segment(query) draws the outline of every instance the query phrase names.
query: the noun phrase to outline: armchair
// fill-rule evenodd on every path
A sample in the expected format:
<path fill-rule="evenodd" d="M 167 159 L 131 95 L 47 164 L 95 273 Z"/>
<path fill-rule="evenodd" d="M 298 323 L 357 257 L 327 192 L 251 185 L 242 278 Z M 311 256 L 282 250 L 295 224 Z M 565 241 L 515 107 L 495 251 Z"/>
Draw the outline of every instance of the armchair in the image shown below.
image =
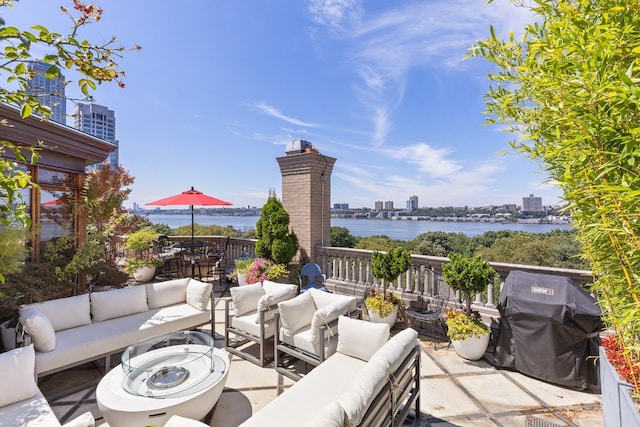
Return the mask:
<path fill-rule="evenodd" d="M 337 326 L 339 315 L 349 315 L 357 312 L 357 301 L 355 297 L 325 292 L 311 287 L 307 292 L 303 293 L 292 299 L 278 303 L 278 311 L 276 315 L 276 331 L 274 339 L 274 345 L 275 367 L 278 372 L 297 381 L 302 376 L 284 366 L 283 361 L 284 354 L 288 355 L 316 366 L 323 362 L 328 357 L 335 353 L 338 341 Z"/>
<path fill-rule="evenodd" d="M 276 283 L 264 280 L 263 284 L 257 283 L 239 287 L 230 288 L 231 298 L 225 299 L 225 328 L 224 345 L 227 351 L 260 366 L 264 366 L 272 360 L 266 353 L 267 346 L 266 341 L 274 335 L 275 327 L 275 315 L 278 303 L 293 298 L 297 293 L 297 285 Z M 248 345 L 252 346 L 258 344 L 259 357 L 248 352 Z"/>

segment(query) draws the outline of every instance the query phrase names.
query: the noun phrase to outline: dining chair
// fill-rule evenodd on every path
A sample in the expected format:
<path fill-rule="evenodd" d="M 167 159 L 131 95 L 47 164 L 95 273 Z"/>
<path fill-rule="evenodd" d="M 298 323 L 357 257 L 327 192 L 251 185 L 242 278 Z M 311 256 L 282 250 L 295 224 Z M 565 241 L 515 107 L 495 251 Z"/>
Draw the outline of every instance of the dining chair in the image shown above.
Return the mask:
<path fill-rule="evenodd" d="M 230 239 L 228 235 L 224 243 L 208 250 L 206 258 L 207 260 L 207 277 L 218 277 L 219 285 L 226 284 L 226 276 L 228 263 L 227 256 L 227 252 Z"/>

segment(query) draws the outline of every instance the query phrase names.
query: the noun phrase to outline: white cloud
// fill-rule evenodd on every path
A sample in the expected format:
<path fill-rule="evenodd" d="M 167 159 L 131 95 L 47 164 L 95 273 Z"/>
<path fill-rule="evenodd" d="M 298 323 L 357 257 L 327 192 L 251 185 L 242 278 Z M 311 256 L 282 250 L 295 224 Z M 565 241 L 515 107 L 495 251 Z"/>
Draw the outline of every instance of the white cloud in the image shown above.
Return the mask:
<path fill-rule="evenodd" d="M 267 103 L 260 101 L 262 102 L 252 102 L 247 105 L 251 106 L 251 107 L 256 109 L 266 115 L 285 121 L 294 125 L 308 127 L 319 127 L 319 125 L 314 123 L 306 122 L 302 120 L 292 117 L 286 115 L 274 107 L 267 104 Z"/>
<path fill-rule="evenodd" d="M 359 21 L 363 11 L 360 0 L 310 0 L 309 5 L 309 11 L 314 21 L 322 25 L 327 26 L 334 30 L 340 30 L 346 27 L 352 26 Z"/>

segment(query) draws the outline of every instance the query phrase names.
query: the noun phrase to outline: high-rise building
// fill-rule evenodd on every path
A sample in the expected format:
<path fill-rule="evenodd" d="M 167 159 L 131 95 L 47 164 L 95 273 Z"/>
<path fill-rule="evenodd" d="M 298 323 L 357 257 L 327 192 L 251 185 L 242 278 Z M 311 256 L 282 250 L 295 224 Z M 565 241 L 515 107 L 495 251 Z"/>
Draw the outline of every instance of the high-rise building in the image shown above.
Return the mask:
<path fill-rule="evenodd" d="M 414 195 L 410 197 L 406 204 L 406 207 L 407 211 L 414 211 L 418 209 L 418 196 Z"/>
<path fill-rule="evenodd" d="M 527 197 L 522 197 L 522 211 L 527 212 L 536 212 L 543 211 L 542 202 L 542 197 L 537 197 L 531 194 Z"/>
<path fill-rule="evenodd" d="M 119 144 L 115 137 L 116 133 L 116 121 L 114 112 L 106 107 L 96 104 L 77 104 L 74 113 L 74 128 L 104 140 L 118 146 Z M 118 148 L 109 155 L 108 162 L 113 166 L 119 163 Z"/>
<path fill-rule="evenodd" d="M 377 211 L 379 211 L 383 210 L 383 202 L 381 201 L 376 201 L 375 204 L 375 208 L 373 208 Z"/>
<path fill-rule="evenodd" d="M 347 203 L 334 203 L 333 208 L 333 209 L 338 210 L 348 210 L 349 208 L 349 204 Z"/>
<path fill-rule="evenodd" d="M 392 210 L 394 209 L 393 205 L 393 201 L 385 201 L 384 204 L 384 209 L 387 210 Z"/>
<path fill-rule="evenodd" d="M 49 107 L 52 111 L 52 115 L 49 119 L 58 123 L 66 124 L 66 109 L 65 86 L 65 77 L 61 75 L 55 78 L 46 78 L 46 72 L 52 65 L 38 61 L 38 62 L 30 62 L 28 66 L 34 75 L 27 82 L 28 94 L 37 98 L 41 105 Z"/>

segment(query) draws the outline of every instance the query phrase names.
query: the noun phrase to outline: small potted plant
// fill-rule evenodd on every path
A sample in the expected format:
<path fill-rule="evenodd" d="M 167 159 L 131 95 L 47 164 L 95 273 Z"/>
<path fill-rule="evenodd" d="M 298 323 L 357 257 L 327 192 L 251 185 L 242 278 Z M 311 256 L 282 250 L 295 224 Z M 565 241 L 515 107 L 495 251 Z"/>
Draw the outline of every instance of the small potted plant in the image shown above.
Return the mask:
<path fill-rule="evenodd" d="M 237 280 L 238 285 L 242 286 L 248 284 L 246 281 L 246 276 L 249 272 L 254 262 L 254 259 L 250 258 L 244 259 L 236 259 L 234 262 L 234 269 L 236 274 Z"/>
<path fill-rule="evenodd" d="M 393 294 L 386 291 L 387 283 L 397 279 L 402 274 L 408 270 L 411 264 L 411 253 L 399 247 L 397 247 L 387 252 L 382 252 L 374 251 L 372 255 L 371 266 L 371 272 L 374 277 L 382 280 L 383 287 L 382 292 L 372 292 L 365 300 L 365 304 L 371 321 L 388 323 L 391 327 L 396 321 L 401 300 Z"/>
<path fill-rule="evenodd" d="M 265 258 L 256 258 L 253 262 L 245 278 L 247 284 L 251 284 L 268 280 L 277 281 L 280 279 L 288 277 L 289 272 L 284 264 L 278 264 Z"/>
<path fill-rule="evenodd" d="M 452 253 L 449 256 L 450 262 L 443 265 L 443 277 L 446 283 L 453 289 L 461 292 L 465 302 L 465 311 L 453 310 L 448 310 L 446 323 L 448 328 L 447 334 L 451 340 L 456 351 L 461 357 L 471 360 L 478 360 L 485 354 L 489 339 L 489 329 L 484 323 L 477 312 L 471 310 L 472 296 L 479 292 L 484 292 L 489 284 L 493 281 L 496 273 L 489 263 L 478 257 L 467 257 L 460 254 Z"/>
<path fill-rule="evenodd" d="M 133 276 L 136 281 L 151 281 L 155 275 L 157 267 L 161 266 L 165 263 L 153 252 L 153 241 L 158 238 L 160 234 L 150 227 L 146 227 L 128 235 L 127 239 L 125 243 L 125 247 L 130 253 L 125 263 L 125 271 Z"/>

